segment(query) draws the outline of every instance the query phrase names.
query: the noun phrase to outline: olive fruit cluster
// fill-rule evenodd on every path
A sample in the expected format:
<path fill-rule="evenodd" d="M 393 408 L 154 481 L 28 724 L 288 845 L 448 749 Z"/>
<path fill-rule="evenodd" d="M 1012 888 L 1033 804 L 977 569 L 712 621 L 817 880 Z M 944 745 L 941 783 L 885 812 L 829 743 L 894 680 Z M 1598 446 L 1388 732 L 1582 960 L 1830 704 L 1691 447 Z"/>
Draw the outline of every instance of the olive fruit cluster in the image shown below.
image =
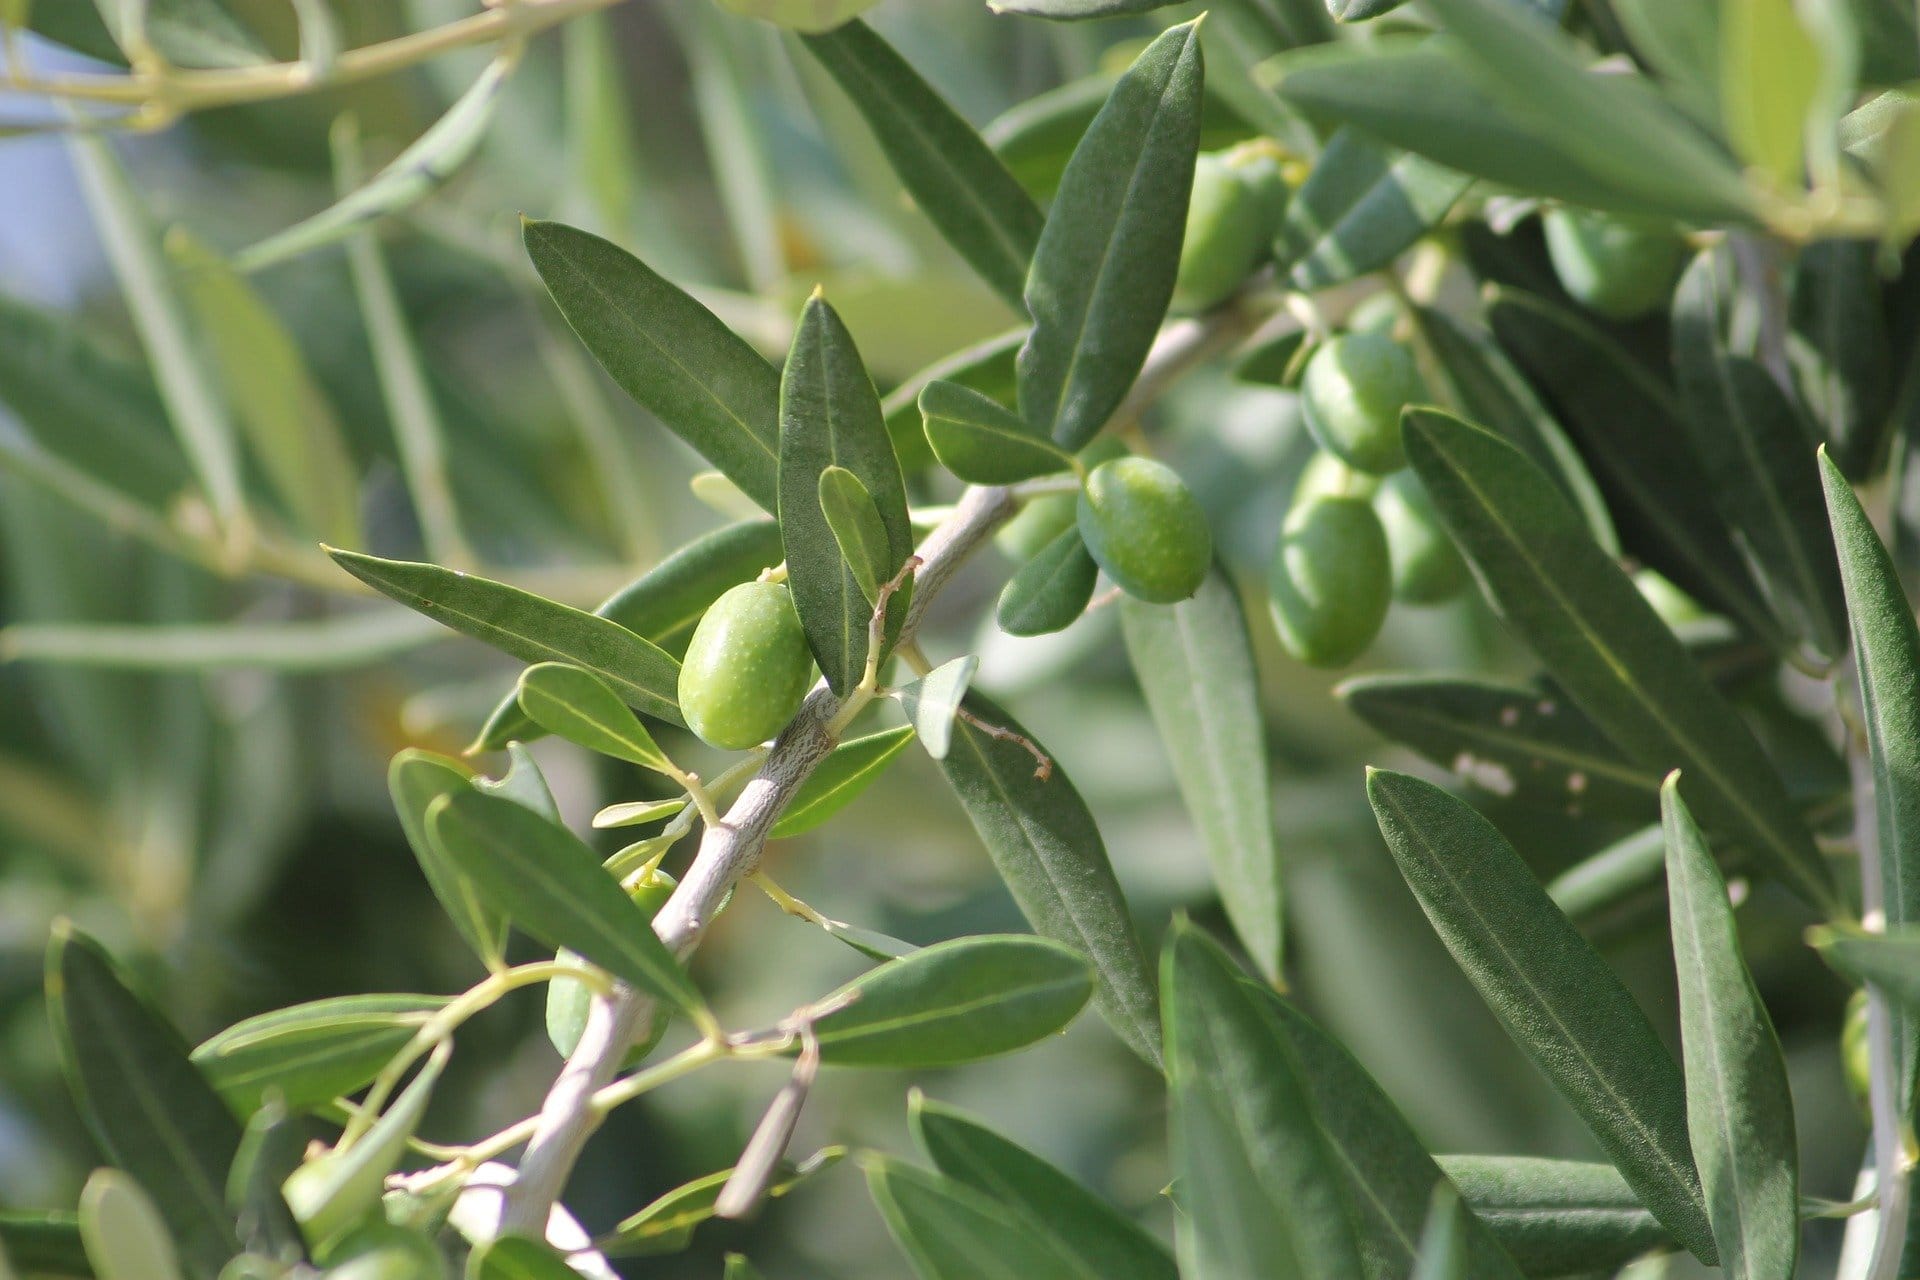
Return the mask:
<path fill-rule="evenodd" d="M 1408 604 L 1436 604 L 1456 594 L 1466 583 L 1465 567 L 1416 476 L 1405 469 L 1400 427 L 1401 411 L 1423 393 L 1419 376 L 1407 351 L 1385 333 L 1365 330 L 1334 337 L 1311 356 L 1303 376 L 1302 405 L 1305 422 L 1321 449 L 1302 474 L 1270 565 L 1268 583 L 1271 611 L 1282 646 L 1298 660 L 1317 666 L 1342 666 L 1354 660 L 1375 638 L 1394 599 Z"/>
<path fill-rule="evenodd" d="M 730 588 L 709 607 L 696 628 L 685 654 L 678 682 L 678 703 L 689 728 L 707 744 L 727 750 L 743 750 L 770 739 L 794 717 L 813 681 L 813 663 L 806 637 L 786 584 L 756 580 Z"/>
<path fill-rule="evenodd" d="M 1258 140 L 1224 152 L 1204 153 L 1197 157 L 1173 304 L 1182 310 L 1199 311 L 1213 307 L 1230 295 L 1270 256 L 1272 244 L 1291 195 L 1273 144 Z"/>

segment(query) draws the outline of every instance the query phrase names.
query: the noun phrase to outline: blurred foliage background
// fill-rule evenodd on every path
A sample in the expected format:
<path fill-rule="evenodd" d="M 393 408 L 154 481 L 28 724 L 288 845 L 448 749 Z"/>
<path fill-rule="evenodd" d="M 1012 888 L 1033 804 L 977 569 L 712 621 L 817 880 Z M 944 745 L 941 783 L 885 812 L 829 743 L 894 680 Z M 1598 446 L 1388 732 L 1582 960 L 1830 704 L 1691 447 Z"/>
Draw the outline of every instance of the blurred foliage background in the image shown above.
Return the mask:
<path fill-rule="evenodd" d="M 12 465 L 0 474 L 0 754 L 0 1204 L 69 1204 L 95 1158 L 56 1076 L 39 975 L 50 920 L 67 914 L 129 958 L 190 1037 L 293 1001 L 368 990 L 456 991 L 478 976 L 402 843 L 383 785 L 387 758 L 404 744 L 459 751 L 518 668 L 451 633 L 389 625 L 399 607 L 362 600 L 332 568 L 213 574 L 81 513 Z M 698 0 L 644 0 L 580 20 L 530 46 L 475 157 L 443 190 L 380 228 L 380 242 L 449 440 L 454 512 L 479 566 L 587 605 L 723 517 L 689 493 L 696 458 L 603 379 L 545 300 L 518 249 L 517 217 L 561 217 L 609 236 L 687 287 L 777 361 L 802 298 L 824 284 L 884 390 L 934 359 L 1015 323 L 911 208 L 848 102 L 788 38 Z M 1332 696 L 1333 678 L 1284 660 L 1261 624 L 1263 698 L 1289 898 L 1290 978 L 1305 1007 L 1352 1046 L 1437 1150 L 1593 1156 L 1591 1142 L 1449 963 L 1383 851 L 1361 790 L 1363 762 L 1426 768 L 1385 745 Z M 924 646 L 932 659 L 981 652 L 980 681 L 1042 739 L 1094 805 L 1131 901 L 1150 932 L 1179 910 L 1220 926 L 1201 852 L 1106 608 L 1052 638 L 1016 641 L 991 626 L 991 599 L 1013 564 L 989 554 L 941 602 Z M 375 163 L 415 139 L 482 70 L 486 54 L 462 51 L 405 74 L 285 102 L 206 112 L 167 132 L 111 141 L 153 217 L 226 252 L 257 242 L 331 200 L 328 128 L 351 111 Z M 917 942 L 1024 924 L 931 764 L 911 751 L 838 822 L 771 851 L 772 872 L 821 911 Z M 1016 1058 L 916 1080 L 928 1093 L 970 1108 L 1165 1229 L 1162 1090 L 1095 1018 Z M 1085 97 L 1165 21 L 1050 24 L 992 17 L 978 0 L 889 0 L 869 17 L 1045 194 L 1078 135 L 1071 115 L 1002 114 L 1049 89 Z M 54 312 L 128 362 L 84 382 L 131 431 L 166 431 L 65 140 L 31 136 L 0 142 L 0 296 Z M 263 269 L 252 278 L 295 341 L 351 458 L 363 550 L 422 555 L 375 357 L 338 245 Z M 1207 368 L 1162 402 L 1149 428 L 1206 504 L 1229 567 L 1256 584 L 1309 444 L 1293 395 Z M 615 1115 L 581 1166 L 570 1203 L 595 1228 L 688 1178 L 730 1165 L 781 1073 L 734 1067 L 681 1083 Z M 1809 1194 L 1848 1199 L 1863 1125 L 1840 1077 L 1837 982 L 1796 939 L 1806 920 L 1786 895 L 1769 890 L 1748 914 L 1749 953 L 1793 1067 Z M 646 1276 L 716 1276 L 724 1249 L 746 1249 L 771 1276 L 895 1277 L 902 1267 L 851 1168 L 809 1182 L 751 1224 L 708 1224 L 685 1256 L 628 1264 Z M 755 895 L 742 895 L 699 954 L 695 973 L 731 1024 L 775 1016 L 859 970 L 858 958 Z M 43 625 L 237 623 L 315 622 L 367 616 L 357 645 L 328 645 L 281 663 L 185 661 L 169 671 L 35 660 L 18 642 Z M 427 1131 L 450 1137 L 489 1132 L 534 1108 L 559 1061 L 540 1029 L 540 996 L 523 993 L 471 1027 Z M 1359 668 L 1534 674 L 1471 592 L 1441 608 L 1399 609 Z M 902 1089 L 828 1073 L 795 1150 L 834 1140 L 905 1149 Z M 1546 877 L 1635 828 L 1474 796 Z M 1668 1032 L 1674 1003 L 1663 919 L 1629 914 L 1593 925 L 1608 955 Z M 1764 663 L 1742 693 L 1806 792 L 1834 785 L 1843 773 Z M 535 750 L 571 824 L 653 785 L 640 773 L 548 741 Z M 457 16 L 461 0 L 340 0 L 334 7 L 354 45 Z M 0 440 L 15 458 L 21 437 L 5 406 L 33 393 L 35 366 L 79 357 L 61 349 L 0 351 Z M 285 56 L 297 35 L 281 0 L 234 5 Z M 42 70 L 85 66 L 71 50 L 27 39 L 21 53 Z M 1501 251 L 1538 267 L 1536 234 L 1523 229 Z M 288 546 L 315 540 L 264 499 Z M 1221 105 L 1207 145 L 1238 131 Z M 668 749 L 695 762 L 705 749 L 687 735 Z"/>

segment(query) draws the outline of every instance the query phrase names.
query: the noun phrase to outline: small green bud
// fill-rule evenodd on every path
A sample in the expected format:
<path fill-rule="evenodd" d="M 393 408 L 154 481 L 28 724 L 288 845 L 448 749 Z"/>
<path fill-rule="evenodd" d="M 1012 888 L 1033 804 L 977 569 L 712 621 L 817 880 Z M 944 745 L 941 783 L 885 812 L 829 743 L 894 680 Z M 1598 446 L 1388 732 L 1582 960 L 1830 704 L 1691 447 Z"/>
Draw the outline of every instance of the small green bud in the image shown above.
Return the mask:
<path fill-rule="evenodd" d="M 757 581 L 736 586 L 719 597 L 703 616 L 690 642 L 678 682 L 679 706 L 693 732 L 713 747 L 742 751 L 774 736 L 796 714 L 813 680 L 810 650 L 786 585 Z"/>
<path fill-rule="evenodd" d="M 1127 593 L 1152 603 L 1171 603 L 1191 597 L 1204 580 L 1212 560 L 1212 539 L 1203 511 L 1178 474 L 1157 461 L 1140 457 L 1127 457 L 1103 463 L 1090 474 L 1077 505 L 1077 523 L 1088 550 L 1107 575 Z"/>
<path fill-rule="evenodd" d="M 1405 347 L 1378 333 L 1348 333 L 1332 339 L 1309 359 L 1303 381 L 1302 401 L 1306 423 L 1319 445 L 1359 470 L 1384 476 L 1405 466 L 1399 418 L 1406 405 L 1422 396 L 1421 378 Z"/>
<path fill-rule="evenodd" d="M 1374 508 L 1361 498 L 1321 496 L 1293 509 L 1286 521 L 1268 575 L 1272 614 L 1282 646 L 1296 659 L 1314 666 L 1335 667 L 1349 664 L 1373 642 L 1390 603 L 1391 565 L 1386 536 Z"/>

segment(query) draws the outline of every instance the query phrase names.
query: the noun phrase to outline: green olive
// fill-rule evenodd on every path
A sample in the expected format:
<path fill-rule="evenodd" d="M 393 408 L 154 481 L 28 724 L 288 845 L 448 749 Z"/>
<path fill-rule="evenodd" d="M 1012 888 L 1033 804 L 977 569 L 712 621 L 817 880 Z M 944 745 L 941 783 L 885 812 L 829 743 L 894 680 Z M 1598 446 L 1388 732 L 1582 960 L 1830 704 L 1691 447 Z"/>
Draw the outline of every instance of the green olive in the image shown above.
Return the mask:
<path fill-rule="evenodd" d="M 689 727 L 704 741 L 721 749 L 740 750 L 757 745 L 776 734 L 795 715 L 813 680 L 810 650 L 786 585 L 757 581 L 736 586 L 719 597 L 701 619 L 688 646 L 678 683 L 679 705 Z"/>
<path fill-rule="evenodd" d="M 568 978 L 557 978 L 548 983 L 545 1021 L 550 1042 L 563 1058 L 571 1055 L 584 1030 L 592 997 L 590 989 L 578 981 Z M 663 871 L 655 870 L 648 878 L 629 890 L 629 896 L 650 919 L 664 907 L 676 886 L 675 879 Z M 663 1008 L 656 1008 L 649 1034 L 636 1042 L 628 1054 L 624 1066 L 630 1066 L 644 1059 L 660 1041 L 670 1020 Z M 562 950 L 555 956 L 559 963 L 583 966 L 587 963 L 571 952 Z"/>
<path fill-rule="evenodd" d="M 1125 457 L 1100 464 L 1089 476 L 1077 504 L 1077 523 L 1088 550 L 1107 575 L 1128 594 L 1153 603 L 1172 603 L 1192 596 L 1206 577 L 1212 558 L 1212 538 L 1202 509 L 1179 475 L 1158 461 L 1139 457 Z"/>
<path fill-rule="evenodd" d="M 1326 495 L 1371 499 L 1381 484 L 1380 478 L 1354 469 L 1334 455 L 1323 450 L 1315 452 L 1302 469 L 1296 483 L 1290 508 L 1302 505 L 1314 497 Z"/>
<path fill-rule="evenodd" d="M 1359 470 L 1384 475 L 1405 466 L 1400 424 L 1401 410 L 1422 395 L 1422 383 L 1411 357 L 1402 345 L 1377 332 L 1346 333 L 1327 342 L 1308 360 L 1301 391 L 1305 421 L 1319 445 Z"/>
<path fill-rule="evenodd" d="M 1372 502 L 1386 536 L 1390 554 L 1393 599 L 1412 605 L 1436 604 L 1454 598 L 1468 582 L 1467 565 L 1441 522 L 1422 483 L 1409 470 L 1384 478 Z"/>
<path fill-rule="evenodd" d="M 367 1222 L 355 1228 L 326 1250 L 324 1257 L 327 1280 L 438 1280 L 444 1273 L 444 1265 L 438 1251 L 427 1237 L 377 1218 L 370 1218 Z"/>
<path fill-rule="evenodd" d="M 1632 319 L 1666 307 L 1686 254 L 1685 242 L 1669 228 L 1657 222 L 1560 209 L 1548 212 L 1543 220 L 1548 251 L 1556 275 L 1568 294 L 1585 306 L 1611 319 Z"/>
<path fill-rule="evenodd" d="M 1386 535 L 1372 506 L 1358 497 L 1318 496 L 1290 511 L 1267 578 L 1273 618 L 1283 647 L 1298 660 L 1315 666 L 1334 667 L 1348 664 L 1369 646 L 1379 631 L 1390 603 L 1391 565 Z"/>
<path fill-rule="evenodd" d="M 1241 179 L 1236 165 L 1223 155 L 1208 153 L 1197 158 L 1173 303 L 1183 310 L 1199 311 L 1212 307 L 1234 292 L 1262 260 L 1269 238 L 1262 196 Z"/>

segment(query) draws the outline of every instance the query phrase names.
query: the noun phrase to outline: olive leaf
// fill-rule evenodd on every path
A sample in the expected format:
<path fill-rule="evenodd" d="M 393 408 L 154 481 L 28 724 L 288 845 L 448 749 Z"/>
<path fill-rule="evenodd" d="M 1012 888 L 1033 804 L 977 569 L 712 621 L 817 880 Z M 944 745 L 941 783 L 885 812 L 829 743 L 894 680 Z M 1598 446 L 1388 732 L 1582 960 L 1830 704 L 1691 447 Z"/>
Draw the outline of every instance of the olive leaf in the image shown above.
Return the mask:
<path fill-rule="evenodd" d="M 388 789 L 404 834 L 436 898 L 461 936 L 490 969 L 503 965 L 508 924 L 506 916 L 485 901 L 434 837 L 426 817 L 433 803 L 441 797 L 467 791 L 473 786 L 469 774 L 452 760 L 410 747 L 395 755 L 388 769 Z"/>
<path fill-rule="evenodd" d="M 845 559 L 821 503 L 821 476 L 830 466 L 848 469 L 870 495 L 885 534 L 884 559 L 872 566 L 877 582 L 891 581 L 913 551 L 903 479 L 884 425 L 876 393 L 851 337 L 833 308 L 818 293 L 806 303 L 780 382 L 779 517 L 793 600 L 819 668 L 834 692 L 845 695 L 861 678 L 866 661 L 873 608 Z M 902 589 L 889 601 L 889 635 L 904 617 L 909 591 Z"/>
<path fill-rule="evenodd" d="M 935 462 L 924 428 L 924 419 L 917 400 L 923 388 L 938 380 L 983 393 L 1005 409 L 1017 402 L 1017 357 L 1028 332 L 1024 326 L 971 345 L 914 373 L 887 393 L 882 402 L 888 431 L 904 471 L 910 474 L 927 469 Z"/>
<path fill-rule="evenodd" d="M 896 1244 L 906 1253 L 921 1280 L 1026 1280 L 1039 1276 L 1069 1280 L 1099 1280 L 1007 1212 L 1000 1203 L 959 1182 L 876 1154 L 861 1160 L 871 1196 Z"/>
<path fill-rule="evenodd" d="M 678 1252 L 688 1247 L 698 1226 L 714 1216 L 717 1200 L 735 1170 L 726 1169 L 695 1179 L 661 1195 L 641 1209 L 620 1220 L 599 1250 L 607 1257 L 647 1256 Z M 809 1178 L 838 1164 L 846 1154 L 846 1147 L 826 1147 L 797 1163 L 784 1161 L 765 1191 L 769 1199 L 780 1198 Z"/>
<path fill-rule="evenodd" d="M 1793 276 L 1786 353 L 1803 404 L 1822 430 L 1843 473 L 1863 477 L 1878 461 L 1890 422 L 1894 374 L 1886 315 L 1879 304 L 1879 284 L 1872 245 L 1861 241 L 1833 240 L 1810 245 L 1800 254 Z"/>
<path fill-rule="evenodd" d="M 1467 1250 L 1464 1223 L 1466 1212 L 1456 1191 L 1443 1184 L 1435 1188 L 1429 1212 L 1420 1240 L 1419 1254 L 1410 1280 L 1469 1280 L 1473 1274 Z"/>
<path fill-rule="evenodd" d="M 1719 16 L 1721 43 L 1719 60 L 1721 117 L 1728 139 L 1742 158 L 1787 190 L 1803 181 L 1802 165 L 1810 115 L 1821 86 L 1820 50 L 1796 15 L 1790 0 L 1730 0 Z"/>
<path fill-rule="evenodd" d="M 859 477 L 845 467 L 834 465 L 821 470 L 818 483 L 819 505 L 842 559 L 870 606 L 878 603 L 881 588 L 888 579 L 881 576 L 888 559 L 887 532 L 877 506 Z"/>
<path fill-rule="evenodd" d="M 867 123 L 907 191 L 948 242 L 1002 298 L 1017 307 L 1044 219 L 1036 205 L 971 125 L 879 35 L 857 19 L 826 33 L 803 37 L 802 43 L 844 90 Z"/>
<path fill-rule="evenodd" d="M 245 1019 L 203 1042 L 191 1052 L 192 1062 L 235 1110 L 245 1115 L 259 1111 L 271 1096 L 285 1109 L 297 1111 L 323 1106 L 368 1084 L 447 1000 L 441 997 L 404 994 L 335 997 L 291 1006 Z"/>
<path fill-rule="evenodd" d="M 990 396 L 957 383 L 934 380 L 921 389 L 918 399 L 926 436 L 936 458 L 957 477 L 971 483 L 994 485 L 1010 484 L 1072 467 L 1073 457 Z"/>
<path fill-rule="evenodd" d="M 55 1211 L 0 1211 L 0 1248 L 4 1249 L 4 1257 L 24 1274 L 29 1276 L 44 1272 L 53 1276 L 88 1276 L 91 1270 L 75 1213 Z"/>
<path fill-rule="evenodd" d="M 1149 351 L 1172 294 L 1199 136 L 1202 79 L 1201 54 L 1194 22 L 1162 32 L 1119 80 L 1073 153 L 1039 239 L 1024 295 L 1034 323 L 1018 361 L 1020 416 L 1069 450 L 1078 450 L 1100 431 L 1127 394 Z"/>
<path fill-rule="evenodd" d="M 1527 1276 L 1548 1276 L 1611 1269 L 1672 1241 L 1668 1232 L 1641 1202 L 1619 1171 L 1609 1164 L 1515 1156 L 1444 1155 L 1437 1162 L 1471 1208 Z"/>
<path fill-rule="evenodd" d="M 770 838 L 787 838 L 808 832 L 826 822 L 873 784 L 891 761 L 905 749 L 916 734 L 909 724 L 840 743 L 809 775 L 770 832 Z"/>
<path fill-rule="evenodd" d="M 81 1192 L 78 1225 L 93 1272 L 104 1280 L 181 1280 L 175 1245 L 158 1210 L 136 1180 L 116 1169 L 102 1168 L 90 1175 Z"/>
<path fill-rule="evenodd" d="M 1402 774 L 1370 769 L 1367 790 L 1383 835 L 1407 882 L 1444 944 L 1515 1040 L 1573 1107 L 1629 1182 L 1678 1239 L 1705 1262 L 1717 1258 L 1689 1140 L 1685 1084 L 1681 1071 L 1618 978 L 1554 905 L 1510 844 L 1476 811 L 1433 785 Z"/>
<path fill-rule="evenodd" d="M 1471 179 L 1414 156 L 1390 151 L 1348 128 L 1333 134 L 1309 177 L 1291 201 L 1276 237 L 1275 256 L 1282 275 L 1298 290 L 1311 291 L 1335 285 L 1386 266 L 1437 224 L 1471 184 Z"/>
<path fill-rule="evenodd" d="M 1809 941 L 1833 969 L 1858 982 L 1874 984 L 1886 992 L 1889 998 L 1909 1012 L 1920 1012 L 1920 928 L 1907 924 L 1885 933 L 1871 933 L 1857 928 L 1822 927 L 1809 931 Z"/>
<path fill-rule="evenodd" d="M 563 316 L 613 380 L 728 477 L 767 512 L 776 510 L 779 437 L 779 376 L 767 361 L 701 304 L 616 245 L 584 231 L 555 222 L 528 221 L 522 230 L 527 253 Z"/>
<path fill-rule="evenodd" d="M 422 1118 L 451 1052 L 451 1044 L 443 1041 L 396 1099 L 357 1139 L 304 1162 L 289 1175 L 281 1187 L 288 1206 L 306 1234 L 324 1251 L 326 1244 L 337 1239 L 380 1202 L 386 1179 L 399 1165 Z"/>
<path fill-rule="evenodd" d="M 468 1266 L 470 1280 L 571 1280 L 579 1274 L 549 1245 L 526 1236 L 508 1235 L 488 1241 L 471 1255 Z"/>
<path fill-rule="evenodd" d="M 978 656 L 968 655 L 941 665 L 921 679 L 896 690 L 895 694 L 916 730 L 918 739 L 930 757 L 936 760 L 944 759 L 951 745 L 955 718 L 979 665 Z"/>
<path fill-rule="evenodd" d="M 1063 630 L 1081 617 L 1090 602 L 1100 572 L 1077 527 L 1069 527 L 1056 536 L 1009 580 L 998 599 L 995 616 L 1002 631 L 1014 636 L 1036 636 Z"/>
<path fill-rule="evenodd" d="M 643 725 L 604 681 L 585 669 L 566 663 L 538 663 L 522 673 L 518 693 L 519 704 L 531 719 L 543 729 L 600 754 L 627 761 L 658 772 L 671 774 L 673 766 Z"/>

